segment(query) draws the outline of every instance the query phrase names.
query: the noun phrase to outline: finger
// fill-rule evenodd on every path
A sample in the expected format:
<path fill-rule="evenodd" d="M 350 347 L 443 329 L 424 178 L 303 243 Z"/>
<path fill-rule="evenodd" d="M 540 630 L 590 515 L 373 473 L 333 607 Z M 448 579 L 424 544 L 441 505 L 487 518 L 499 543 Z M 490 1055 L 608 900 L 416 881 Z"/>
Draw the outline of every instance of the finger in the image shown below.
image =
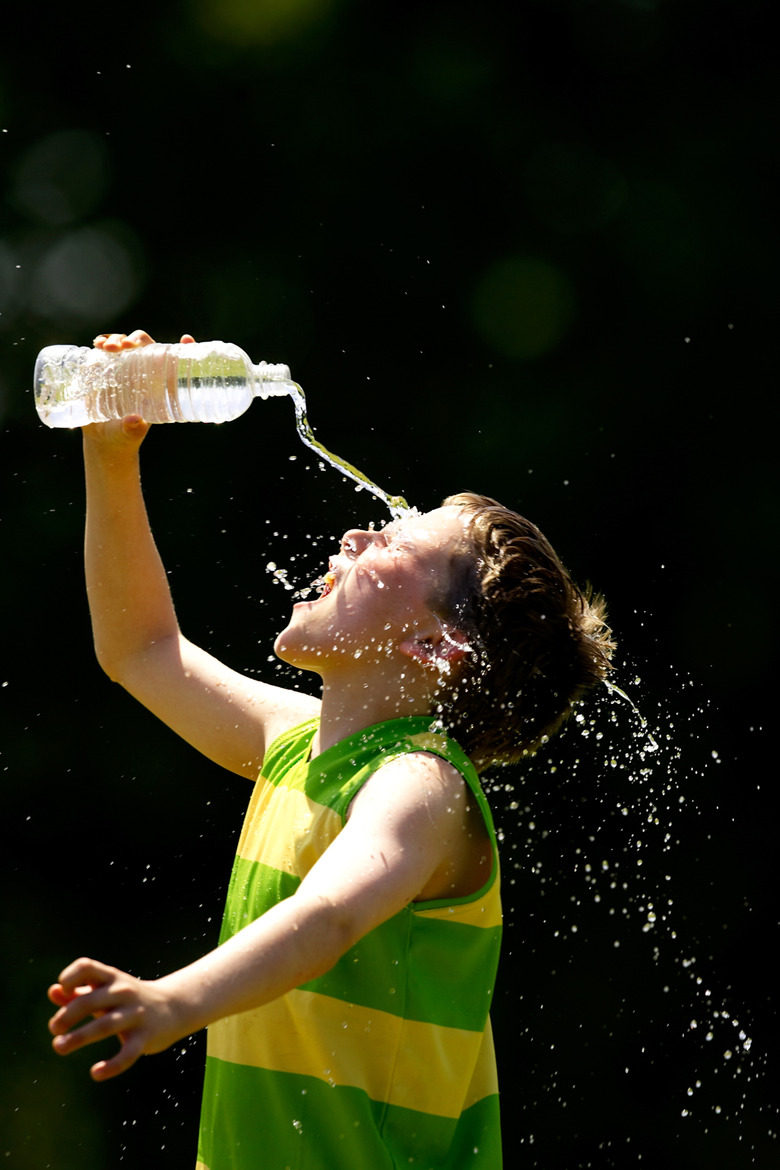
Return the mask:
<path fill-rule="evenodd" d="M 48 1026 L 51 1033 L 57 1037 L 65 1034 L 91 1016 L 96 1017 L 104 1015 L 109 1008 L 116 1008 L 121 1000 L 115 995 L 111 995 L 110 989 L 85 987 L 80 989 L 59 1007 L 58 1011 L 49 1019 Z"/>
<path fill-rule="evenodd" d="M 96 1062 L 90 1069 L 90 1074 L 95 1081 L 104 1081 L 119 1075 L 131 1067 L 143 1053 L 143 1046 L 142 1037 L 137 1033 L 133 1033 L 128 1036 L 122 1036 L 120 1051 L 112 1058 Z"/>
<path fill-rule="evenodd" d="M 55 1004 L 59 1007 L 67 1006 L 73 997 L 74 993 L 66 992 L 61 984 L 57 983 L 50 986 L 47 990 L 47 996 L 51 1002 Z"/>
<path fill-rule="evenodd" d="M 85 957 L 81 957 L 70 964 L 59 974 L 58 980 L 66 992 L 74 992 L 79 987 L 88 985 L 92 987 L 98 986 L 114 977 L 118 973 L 117 969 L 95 960 Z"/>
<path fill-rule="evenodd" d="M 195 338 L 191 335 L 187 333 L 182 335 L 180 341 L 181 344 L 186 344 L 195 343 Z"/>
<path fill-rule="evenodd" d="M 122 431 L 125 436 L 139 442 L 144 438 L 150 428 L 150 424 L 146 422 L 140 415 L 127 415 L 122 420 Z"/>
<path fill-rule="evenodd" d="M 58 1029 L 52 1041 L 52 1048 L 60 1055 L 68 1055 L 89 1045 L 127 1031 L 138 1018 L 138 1011 L 115 1005 L 112 1010 L 101 1012 L 93 1019 L 65 1032 Z"/>
<path fill-rule="evenodd" d="M 131 334 L 119 333 L 102 334 L 95 338 L 93 344 L 97 347 L 109 352 L 118 352 L 125 349 L 136 348 L 154 343 L 152 337 L 144 330 L 134 330 Z"/>
<path fill-rule="evenodd" d="M 68 1052 L 99 1039 L 136 1027 L 143 1020 L 144 1010 L 137 996 L 137 980 L 117 972 L 118 978 L 109 984 L 95 988 L 83 988 L 49 1020 L 49 1029 L 59 1042 L 55 1046 L 57 1051 Z"/>
<path fill-rule="evenodd" d="M 135 330 L 125 338 L 125 347 L 136 347 L 148 345 L 154 343 L 150 335 L 145 330 Z"/>
<path fill-rule="evenodd" d="M 102 423 L 85 424 L 81 429 L 85 437 L 85 442 L 93 442 L 114 447 L 125 445 L 127 440 L 131 440 L 135 445 L 139 445 L 148 432 L 151 424 L 145 422 L 141 416 L 136 414 L 125 415 L 122 419 L 112 419 Z"/>
<path fill-rule="evenodd" d="M 122 349 L 127 335 L 123 333 L 111 333 L 101 336 L 101 348 L 108 352 L 116 352 Z"/>

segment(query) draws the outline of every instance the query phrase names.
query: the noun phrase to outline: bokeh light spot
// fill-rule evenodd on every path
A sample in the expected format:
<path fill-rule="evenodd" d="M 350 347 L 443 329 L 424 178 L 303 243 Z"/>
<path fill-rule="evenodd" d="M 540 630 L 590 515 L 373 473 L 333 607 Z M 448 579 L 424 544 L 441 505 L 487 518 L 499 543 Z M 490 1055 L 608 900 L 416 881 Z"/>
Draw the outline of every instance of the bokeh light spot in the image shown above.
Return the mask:
<path fill-rule="evenodd" d="M 329 14 L 332 7 L 332 0 L 264 0 L 260 3 L 255 0 L 202 0 L 200 12 L 201 22 L 208 34 L 228 43 L 240 46 L 251 45 L 268 46 L 294 37 Z"/>
<path fill-rule="evenodd" d="M 472 297 L 472 320 L 477 331 L 496 351 L 507 357 L 519 360 L 530 360 L 539 357 L 553 349 L 565 335 L 574 313 L 575 297 L 571 283 L 564 273 L 546 260 L 517 257 L 500 260 L 489 267 L 478 281 Z"/>
<path fill-rule="evenodd" d="M 128 307 L 138 294 L 142 283 L 137 244 L 123 225 L 98 225 L 66 233 L 45 253 L 37 265 L 30 293 L 30 305 L 42 315 L 67 322 L 105 321 Z"/>
<path fill-rule="evenodd" d="M 99 135 L 81 129 L 71 129 L 48 135 L 34 143 L 22 158 L 17 168 L 11 195 L 12 202 L 28 216 L 48 225 L 63 226 L 92 213 L 102 200 L 108 184 L 109 170 L 105 143 Z"/>

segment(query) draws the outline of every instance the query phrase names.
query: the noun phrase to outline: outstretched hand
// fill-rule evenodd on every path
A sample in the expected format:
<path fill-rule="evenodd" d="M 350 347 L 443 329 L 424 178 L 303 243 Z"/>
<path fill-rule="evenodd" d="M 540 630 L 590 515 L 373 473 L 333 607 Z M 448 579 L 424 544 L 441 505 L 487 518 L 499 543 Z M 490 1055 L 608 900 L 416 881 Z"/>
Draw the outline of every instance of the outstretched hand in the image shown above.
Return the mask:
<path fill-rule="evenodd" d="M 108 1080 L 127 1070 L 143 1055 L 161 1052 L 185 1034 L 177 1026 L 177 1016 L 172 1002 L 155 982 L 141 980 L 117 969 L 91 959 L 81 958 L 64 969 L 57 982 L 48 989 L 48 999 L 60 1009 L 49 1019 L 49 1029 L 53 1036 L 52 1046 L 59 1055 L 67 1055 L 84 1047 L 115 1035 L 120 1041 L 120 1051 L 111 1058 L 98 1060 L 90 1069 L 91 1076 L 98 1081 Z"/>

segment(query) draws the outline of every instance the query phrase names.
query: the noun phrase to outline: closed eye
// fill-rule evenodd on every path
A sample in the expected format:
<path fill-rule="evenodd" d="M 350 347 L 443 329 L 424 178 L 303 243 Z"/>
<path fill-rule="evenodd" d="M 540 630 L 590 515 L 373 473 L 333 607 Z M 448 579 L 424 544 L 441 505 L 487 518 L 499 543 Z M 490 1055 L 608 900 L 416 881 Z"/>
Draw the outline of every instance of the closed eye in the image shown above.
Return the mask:
<path fill-rule="evenodd" d="M 402 529 L 397 521 L 390 521 L 376 534 L 383 538 L 384 544 L 397 543 L 401 535 Z"/>

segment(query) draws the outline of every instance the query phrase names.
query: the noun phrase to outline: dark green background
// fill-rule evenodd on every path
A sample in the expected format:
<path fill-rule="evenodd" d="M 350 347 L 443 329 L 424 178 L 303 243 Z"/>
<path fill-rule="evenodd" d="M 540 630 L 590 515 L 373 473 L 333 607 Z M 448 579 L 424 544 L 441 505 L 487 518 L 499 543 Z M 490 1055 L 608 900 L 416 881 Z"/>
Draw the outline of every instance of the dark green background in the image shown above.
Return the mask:
<path fill-rule="evenodd" d="M 598 698 L 534 763 L 493 777 L 493 801 L 504 836 L 507 940 L 493 1017 L 501 1061 L 507 1167 L 776 1167 L 775 815 L 774 687 L 777 663 L 776 150 L 778 97 L 769 5 L 681 0 L 542 0 L 512 5 L 338 0 L 161 2 L 118 11 L 22 6 L 0 40 L 0 372 L 3 848 L 2 1155 L 11 1170 L 193 1165 L 203 1038 L 182 1044 L 105 1087 L 90 1084 L 83 1056 L 61 1062 L 47 1048 L 45 985 L 80 952 L 155 977 L 214 945 L 224 888 L 247 791 L 160 727 L 102 676 L 92 658 L 80 557 L 83 504 L 78 436 L 40 426 L 31 403 L 31 366 L 42 345 L 142 326 L 164 341 L 184 331 L 238 342 L 255 358 L 287 362 L 305 389 L 318 437 L 385 487 L 425 509 L 463 487 L 491 493 L 539 522 L 577 577 L 606 593 L 620 646 L 618 681 L 650 724 L 655 753 L 627 703 Z M 301 584 L 314 577 L 344 526 L 384 519 L 383 509 L 317 466 L 294 434 L 290 403 L 271 400 L 226 427 L 161 427 L 144 450 L 149 507 L 186 632 L 238 668 L 279 677 L 267 654 L 290 599 L 264 568 L 272 559 Z"/>

